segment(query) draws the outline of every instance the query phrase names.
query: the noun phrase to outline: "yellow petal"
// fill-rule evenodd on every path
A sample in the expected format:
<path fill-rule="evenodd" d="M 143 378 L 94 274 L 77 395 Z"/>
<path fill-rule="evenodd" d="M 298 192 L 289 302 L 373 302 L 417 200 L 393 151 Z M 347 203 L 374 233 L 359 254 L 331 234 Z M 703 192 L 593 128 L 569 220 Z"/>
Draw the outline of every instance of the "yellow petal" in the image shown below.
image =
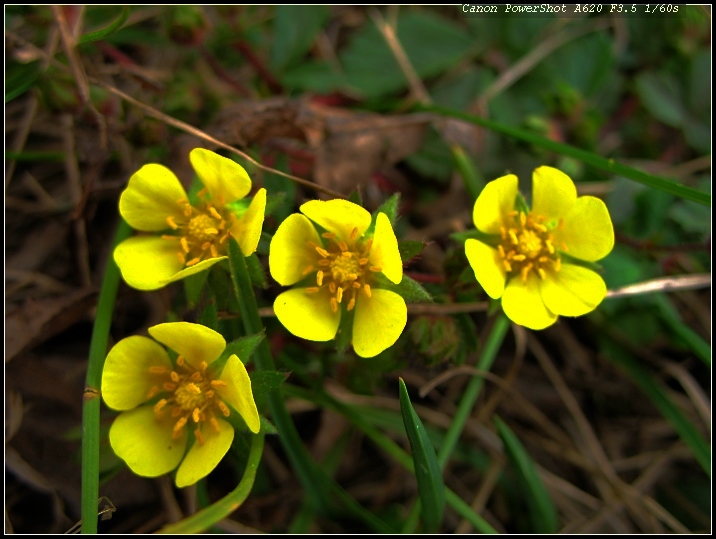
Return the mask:
<path fill-rule="evenodd" d="M 363 208 L 346 200 L 335 199 L 327 201 L 317 200 L 308 201 L 300 207 L 300 211 L 310 219 L 328 231 L 334 233 L 342 240 L 350 240 L 353 229 L 357 227 L 357 237 L 361 237 L 370 225 L 372 219 L 370 213 Z"/>
<path fill-rule="evenodd" d="M 477 280 L 489 296 L 494 299 L 500 298 L 504 292 L 506 280 L 506 271 L 497 250 L 475 239 L 468 239 L 465 243 L 465 252 L 469 262 L 475 274 Z"/>
<path fill-rule="evenodd" d="M 308 218 L 300 214 L 291 214 L 281 223 L 271 241 L 269 256 L 269 267 L 273 279 L 283 286 L 290 286 L 305 277 L 304 271 L 313 265 L 314 271 L 318 269 L 316 265 L 317 254 L 314 248 L 308 245 L 309 241 L 321 246 L 321 240 L 314 226 Z"/>
<path fill-rule="evenodd" d="M 196 148 L 190 152 L 189 157 L 192 165 L 199 178 L 208 191 L 212 200 L 222 204 L 230 203 L 244 197 L 250 192 L 252 183 L 246 171 L 237 163 L 214 152 L 201 148 Z"/>
<path fill-rule="evenodd" d="M 533 174 L 533 191 L 532 210 L 535 215 L 544 216 L 549 224 L 551 220 L 557 220 L 564 217 L 572 210 L 577 199 L 576 187 L 570 177 L 559 170 L 548 166 L 543 166 L 536 169 Z"/>
<path fill-rule="evenodd" d="M 215 331 L 203 325 L 186 322 L 171 322 L 153 326 L 148 329 L 149 334 L 155 339 L 184 357 L 186 361 L 197 369 L 203 362 L 210 364 L 218 358 L 226 347 L 226 342 L 223 336 Z"/>
<path fill-rule="evenodd" d="M 382 272 L 388 279 L 397 284 L 402 281 L 403 266 L 398 247 L 398 242 L 389 219 L 385 214 L 381 212 L 377 216 L 375 230 L 372 247 L 368 257 L 370 265 L 382 268 Z"/>
<path fill-rule="evenodd" d="M 120 195 L 119 206 L 120 213 L 130 226 L 140 231 L 159 231 L 169 228 L 166 218 L 170 216 L 179 222 L 184 219 L 182 209 L 179 205 L 178 201 L 187 199 L 187 194 L 174 173 L 166 167 L 158 164 L 146 164 L 130 178 L 127 188 Z"/>
<path fill-rule="evenodd" d="M 572 256 L 585 261 L 597 261 L 609 254 L 614 246 L 614 232 L 609 213 L 606 206 L 602 200 L 589 196 L 584 196 L 578 198 L 571 212 L 565 216 L 562 228 L 554 231 L 555 241 L 559 249 L 562 242 L 567 246 L 567 253 Z"/>
<path fill-rule="evenodd" d="M 545 304 L 549 310 L 559 315 L 570 316 L 581 316 L 595 309 L 605 297 L 607 289 L 603 279 L 596 272 L 583 267 L 570 264 L 563 264 L 560 270 L 542 282 L 541 293 Z"/>
<path fill-rule="evenodd" d="M 518 276 L 509 280 L 502 297 L 502 306 L 505 313 L 512 321 L 520 325 L 536 330 L 543 329 L 553 324 L 557 319 L 557 315 L 550 311 L 544 303 L 541 294 L 539 277 L 531 274 L 525 284 Z"/>
<path fill-rule="evenodd" d="M 190 275 L 198 273 L 207 269 L 217 263 L 228 258 L 227 256 L 221 256 L 219 257 L 209 258 L 191 266 L 189 266 L 179 271 L 169 278 L 161 282 L 163 287 L 166 284 L 180 280 Z"/>
<path fill-rule="evenodd" d="M 231 234 L 238 242 L 244 256 L 248 256 L 256 251 L 261 235 L 265 212 L 266 202 L 266 189 L 262 188 L 256 194 L 251 202 L 250 206 L 231 229 Z"/>
<path fill-rule="evenodd" d="M 124 461 L 135 474 L 146 477 L 157 477 L 174 470 L 184 456 L 187 440 L 186 428 L 177 439 L 172 438 L 173 426 L 176 422 L 176 418 L 172 418 L 170 414 L 165 414 L 161 420 L 157 419 L 152 406 L 147 405 L 120 414 L 115 420 L 110 428 L 109 435 L 110 444 L 115 453 Z"/>
<path fill-rule="evenodd" d="M 477 229 L 483 232 L 491 234 L 499 233 L 500 229 L 503 225 L 503 219 L 507 213 L 513 211 L 515 201 L 518 191 L 518 180 L 517 176 L 511 174 L 499 178 L 488 183 L 478 197 L 473 208 L 473 220 Z"/>
<path fill-rule="evenodd" d="M 307 293 L 305 288 L 295 288 L 282 293 L 276 299 L 274 303 L 274 310 L 277 317 L 287 330 L 298 337 L 314 341 L 327 341 L 333 339 L 337 332 L 340 321 L 341 313 L 340 309 L 334 313 L 330 306 L 330 292 L 326 286 L 316 293 Z"/>
<path fill-rule="evenodd" d="M 260 421 L 257 408 L 253 397 L 250 379 L 244 365 L 236 355 L 232 355 L 228 360 L 219 379 L 226 382 L 227 386 L 216 389 L 217 393 L 240 414 L 249 428 L 254 433 L 258 433 L 260 429 Z"/>
<path fill-rule="evenodd" d="M 122 273 L 122 277 L 131 287 L 141 290 L 155 290 L 163 287 L 178 272 L 185 266 L 178 258 L 179 242 L 163 239 L 157 236 L 135 236 L 123 241 L 115 248 L 114 259 Z"/>
<path fill-rule="evenodd" d="M 166 351 L 154 341 L 146 337 L 140 336 L 130 336 L 119 341 L 108 353 L 103 370 L 101 392 L 105 402 L 110 408 L 123 411 L 133 409 L 147 400 L 148 393 L 155 383 L 149 372 L 151 367 L 165 367 L 171 370 L 172 364 Z"/>
<path fill-rule="evenodd" d="M 400 295 L 388 290 L 373 288 L 370 298 L 360 292 L 356 302 L 353 329 L 353 348 L 360 357 L 373 357 L 394 344 L 402 333 L 407 321 L 407 307 L 405 301 Z"/>
<path fill-rule="evenodd" d="M 209 474 L 218 464 L 228 451 L 234 438 L 234 430 L 229 423 L 221 419 L 217 419 L 219 427 L 218 434 L 210 424 L 204 424 L 201 433 L 204 439 L 204 444 L 195 441 L 177 470 L 175 481 L 177 487 L 182 488 L 192 485 Z"/>

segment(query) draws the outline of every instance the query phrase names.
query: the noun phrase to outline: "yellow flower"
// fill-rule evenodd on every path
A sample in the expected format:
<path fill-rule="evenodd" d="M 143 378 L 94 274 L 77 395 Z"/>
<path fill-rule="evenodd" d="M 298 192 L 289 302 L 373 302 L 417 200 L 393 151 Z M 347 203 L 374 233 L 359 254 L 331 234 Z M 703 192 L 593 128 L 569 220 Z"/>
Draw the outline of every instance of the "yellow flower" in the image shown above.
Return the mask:
<path fill-rule="evenodd" d="M 407 319 L 407 309 L 404 299 L 395 292 L 377 287 L 377 274 L 381 273 L 391 282 L 398 284 L 402 281 L 402 264 L 395 235 L 388 218 L 383 212 L 377 215 L 373 237 L 365 237 L 371 222 L 371 214 L 362 207 L 344 200 L 314 201 L 305 202 L 300 208 L 301 214 L 292 214 L 280 225 L 270 244 L 269 264 L 272 277 L 283 286 L 299 285 L 279 295 L 274 302 L 275 315 L 287 329 L 296 336 L 313 341 L 328 341 L 336 336 L 342 316 L 353 315 L 352 342 L 356 353 L 363 357 L 373 357 L 395 343 L 405 326 Z M 321 226 L 321 234 L 313 224 Z"/>
<path fill-rule="evenodd" d="M 201 200 L 196 206 L 192 206 L 183 187 L 171 170 L 159 164 L 147 164 L 132 176 L 119 201 L 119 212 L 131 227 L 144 232 L 165 232 L 161 235 L 140 235 L 125 240 L 114 250 L 114 258 L 127 284 L 141 290 L 155 290 L 169 283 L 201 271 L 226 258 L 227 242 L 230 235 L 237 240 L 244 255 L 248 256 L 256 250 L 260 237 L 266 202 L 266 190 L 259 189 L 248 208 L 240 217 L 227 205 L 245 197 L 251 189 L 251 181 L 245 170 L 235 162 L 206 149 L 196 148 L 190 152 L 190 161 L 204 188 L 199 194 Z"/>
<path fill-rule="evenodd" d="M 532 329 L 542 329 L 554 323 L 559 315 L 576 317 L 594 310 L 606 295 L 606 284 L 597 273 L 575 262 L 595 262 L 606 256 L 614 246 L 614 232 L 607 208 L 601 200 L 590 196 L 577 197 L 575 185 L 569 177 L 557 169 L 542 165 L 533 172 L 533 198 L 531 211 L 520 211 L 516 203 L 518 192 L 518 178 L 514 175 L 507 175 L 489 183 L 477 199 L 472 214 L 477 230 L 493 237 L 495 241 L 470 239 L 465 244 L 466 255 L 478 281 L 492 299 L 502 298 L 503 311 L 514 322 Z"/>
<path fill-rule="evenodd" d="M 253 433 L 260 431 L 260 420 L 253 396 L 249 377 L 243 364 L 236 355 L 231 355 L 220 373 L 211 365 L 224 351 L 226 342 L 220 334 L 204 326 L 185 322 L 159 324 L 148 329 L 150 336 L 179 354 L 174 365 L 165 349 L 152 339 L 141 336 L 132 336 L 121 340 L 110 350 L 105 363 L 102 379 L 102 396 L 109 407 L 121 412 L 110 428 L 109 439 L 114 452 L 139 476 L 156 477 L 170 472 L 179 466 L 175 480 L 177 487 L 184 487 L 195 483 L 213 470 L 229 449 L 234 437 L 234 429 L 225 418 L 237 412 Z M 186 453 L 191 431 L 193 442 Z"/>

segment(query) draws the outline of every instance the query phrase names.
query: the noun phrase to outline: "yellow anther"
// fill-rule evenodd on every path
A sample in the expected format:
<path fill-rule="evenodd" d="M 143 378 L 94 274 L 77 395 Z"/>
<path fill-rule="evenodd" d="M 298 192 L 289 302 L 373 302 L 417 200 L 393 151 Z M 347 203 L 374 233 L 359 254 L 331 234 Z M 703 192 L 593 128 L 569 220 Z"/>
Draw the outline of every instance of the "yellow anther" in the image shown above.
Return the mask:
<path fill-rule="evenodd" d="M 335 282 L 330 282 L 329 285 L 329 289 L 332 294 L 335 294 L 337 286 Z"/>
<path fill-rule="evenodd" d="M 329 232 L 324 232 L 322 235 L 322 237 L 328 239 L 332 239 L 336 237 L 337 236 L 333 233 Z"/>
<path fill-rule="evenodd" d="M 209 206 L 208 210 L 211 215 L 215 218 L 220 221 L 222 221 L 222 218 L 218 211 L 212 206 Z"/>
<path fill-rule="evenodd" d="M 316 293 L 319 291 L 319 287 L 308 287 L 306 288 L 305 289 L 306 293 L 311 294 Z"/>
<path fill-rule="evenodd" d="M 217 419 L 215 417 L 211 417 L 210 422 L 212 426 L 217 433 L 220 432 L 219 424 Z"/>
<path fill-rule="evenodd" d="M 183 212 L 186 217 L 190 217 L 192 215 L 193 211 L 192 207 L 188 204 L 184 207 L 184 208 Z"/>
<path fill-rule="evenodd" d="M 372 238 L 368 240 L 365 247 L 365 251 L 366 253 L 369 252 L 372 246 L 373 242 L 373 238 Z"/>
<path fill-rule="evenodd" d="M 319 287 L 323 285 L 324 273 L 323 271 L 318 271 L 316 276 L 317 278 L 317 284 Z"/>
<path fill-rule="evenodd" d="M 328 251 L 322 248 L 317 246 L 315 249 L 323 258 L 327 258 L 329 255 Z"/>
<path fill-rule="evenodd" d="M 515 261 L 520 262 L 526 260 L 526 256 L 522 254 L 516 254 L 512 256 L 512 260 Z"/>
<path fill-rule="evenodd" d="M 561 268 L 561 260 L 562 259 L 558 258 L 552 263 L 554 263 L 554 267 L 555 271 L 559 271 Z"/>
<path fill-rule="evenodd" d="M 520 212 L 519 217 L 521 225 L 524 227 L 527 221 L 527 217 L 525 213 L 524 212 Z"/>
<path fill-rule="evenodd" d="M 541 268 L 537 268 L 537 271 L 540 277 L 540 278 L 544 280 L 546 277 L 546 272 Z"/>
<path fill-rule="evenodd" d="M 504 249 L 501 244 L 497 246 L 500 257 L 504 259 L 505 257 L 505 253 Z"/>
<path fill-rule="evenodd" d="M 176 253 L 178 254 L 178 257 L 182 265 L 185 265 L 186 261 L 186 258 L 184 253 L 180 251 L 180 252 Z"/>
<path fill-rule="evenodd" d="M 359 260 L 359 264 L 362 266 L 366 265 L 368 262 L 368 258 L 362 258 Z"/>
<path fill-rule="evenodd" d="M 208 367 L 208 363 L 206 361 L 202 361 L 200 364 L 199 368 L 201 371 L 205 371 Z"/>
<path fill-rule="evenodd" d="M 183 356 L 179 355 L 176 360 L 177 366 L 182 367 L 185 365 L 185 360 Z"/>
<path fill-rule="evenodd" d="M 196 257 L 186 262 L 186 263 L 187 266 L 191 266 L 196 265 L 199 261 L 200 263 L 200 258 L 198 257 Z"/>
<path fill-rule="evenodd" d="M 189 253 L 190 249 L 187 238 L 184 236 L 182 236 L 180 240 L 181 246 L 185 253 Z"/>
<path fill-rule="evenodd" d="M 176 423 L 174 426 L 173 430 L 175 434 L 179 432 L 186 425 L 187 421 L 187 417 L 185 416 L 186 417 L 181 417 Z"/>
<path fill-rule="evenodd" d="M 335 297 L 331 297 L 330 300 L 330 305 L 332 312 L 336 313 L 338 310 L 338 304 Z"/>
<path fill-rule="evenodd" d="M 203 187 L 197 194 L 198 197 L 202 198 L 206 195 L 208 194 L 208 189 L 207 187 Z"/>
<path fill-rule="evenodd" d="M 371 297 L 371 288 L 369 284 L 365 284 L 363 288 L 364 291 L 369 298 Z"/>
<path fill-rule="evenodd" d="M 351 311 L 355 306 L 355 303 L 356 301 L 354 296 L 349 302 L 347 306 L 347 311 Z"/>
<path fill-rule="evenodd" d="M 164 234 L 164 235 L 161 236 L 162 239 L 171 241 L 175 241 L 179 240 L 179 237 L 177 236 Z"/>
<path fill-rule="evenodd" d="M 203 445 L 205 442 L 204 438 L 199 429 L 196 429 L 194 432 L 195 438 L 196 436 L 197 442 L 201 445 Z"/>
<path fill-rule="evenodd" d="M 315 269 L 314 266 L 310 265 L 302 271 L 302 275 L 305 276 L 312 272 Z"/>
<path fill-rule="evenodd" d="M 546 240 L 544 243 L 546 247 L 550 254 L 554 254 L 555 250 L 555 249 L 551 241 L 550 240 Z"/>
<path fill-rule="evenodd" d="M 175 406 L 172 410 L 172 414 L 171 412 L 172 417 L 177 417 L 183 413 L 183 409 L 179 406 Z"/>
<path fill-rule="evenodd" d="M 345 251 L 341 253 L 344 258 L 348 258 L 348 259 L 352 257 L 352 253 L 348 251 Z"/>
<path fill-rule="evenodd" d="M 361 288 L 361 284 L 359 282 L 355 281 L 352 283 L 352 287 L 356 289 L 360 289 Z"/>
<path fill-rule="evenodd" d="M 147 393 L 146 399 L 150 399 L 156 395 L 159 391 L 159 386 L 156 386 L 156 385 L 152 387 Z"/>
<path fill-rule="evenodd" d="M 320 259 L 317 263 L 319 266 L 324 267 L 328 267 L 331 265 L 331 261 L 328 259 Z"/>
<path fill-rule="evenodd" d="M 351 232 L 350 237 L 351 241 L 355 240 L 358 234 L 358 228 L 356 227 L 354 227 Z"/>
<path fill-rule="evenodd" d="M 228 232 L 220 238 L 219 242 L 222 244 L 226 243 L 228 240 L 230 236 L 230 233 Z"/>
<path fill-rule="evenodd" d="M 149 372 L 153 374 L 163 374 L 167 372 L 168 371 L 167 367 L 163 366 L 152 366 L 149 368 Z"/>
<path fill-rule="evenodd" d="M 215 388 L 222 388 L 227 387 L 228 384 L 225 381 L 216 379 L 218 380 L 212 380 L 210 383 L 211 386 Z"/>
<path fill-rule="evenodd" d="M 510 239 L 514 245 L 517 245 L 519 243 L 515 231 L 512 229 L 511 228 L 508 232 Z"/>
<path fill-rule="evenodd" d="M 224 416 L 227 417 L 230 415 L 230 411 L 228 407 L 223 401 L 219 400 L 218 402 L 217 400 L 217 405 L 221 411 Z"/>
<path fill-rule="evenodd" d="M 372 272 L 376 272 L 375 273 L 383 271 L 381 270 L 383 269 L 379 266 L 370 266 L 369 270 Z"/>
<path fill-rule="evenodd" d="M 161 399 L 161 400 L 157 402 L 154 406 L 154 410 L 155 414 L 159 414 L 167 404 L 168 403 L 167 399 Z"/>
<path fill-rule="evenodd" d="M 199 422 L 201 418 L 201 413 L 199 409 L 200 408 L 194 408 L 193 412 L 192 413 L 192 418 L 195 423 L 199 423 Z"/>
<path fill-rule="evenodd" d="M 540 231 L 540 232 L 545 233 L 548 231 L 547 227 L 539 223 L 533 223 L 534 228 L 535 228 Z"/>
<path fill-rule="evenodd" d="M 339 287 L 337 291 L 336 298 L 337 303 L 339 303 L 339 305 L 342 301 L 343 293 L 343 288 Z"/>
<path fill-rule="evenodd" d="M 503 264 L 507 272 L 511 272 L 512 271 L 512 267 L 510 263 L 507 259 L 503 259 Z"/>
<path fill-rule="evenodd" d="M 176 224 L 175 220 L 173 216 L 169 216 L 166 218 L 166 222 L 172 229 L 176 230 L 180 227 Z"/>
<path fill-rule="evenodd" d="M 213 390 L 207 390 L 205 394 L 207 399 L 211 399 L 214 397 L 215 393 Z"/>
<path fill-rule="evenodd" d="M 347 242 L 341 241 L 338 244 L 340 250 L 344 252 L 348 250 L 348 247 L 346 243 Z"/>
<path fill-rule="evenodd" d="M 176 383 L 179 382 L 180 378 L 177 372 L 173 371 L 170 373 L 170 377 L 172 381 Z"/>
<path fill-rule="evenodd" d="M 190 377 L 193 381 L 198 382 L 202 381 L 202 376 L 201 372 L 197 371 L 196 371 Z"/>
<path fill-rule="evenodd" d="M 207 235 L 218 235 L 219 231 L 216 228 L 212 227 L 208 227 L 204 229 L 204 233 Z"/>
<path fill-rule="evenodd" d="M 217 258 L 219 257 L 219 254 L 217 249 L 215 245 L 213 243 L 210 247 L 210 250 L 212 254 L 212 257 Z"/>

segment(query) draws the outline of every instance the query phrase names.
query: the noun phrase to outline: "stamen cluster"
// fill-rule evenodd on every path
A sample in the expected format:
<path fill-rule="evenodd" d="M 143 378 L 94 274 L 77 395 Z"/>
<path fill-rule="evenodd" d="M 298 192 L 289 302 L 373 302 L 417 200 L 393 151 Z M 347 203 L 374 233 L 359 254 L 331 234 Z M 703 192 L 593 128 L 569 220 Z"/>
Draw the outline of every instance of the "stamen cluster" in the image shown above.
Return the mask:
<path fill-rule="evenodd" d="M 544 224 L 546 220 L 543 216 L 523 212 L 513 211 L 507 214 L 506 225 L 500 228 L 501 240 L 497 247 L 504 269 L 510 274 L 520 275 L 523 282 L 527 281 L 530 272 L 535 272 L 541 279 L 545 279 L 549 271 L 559 272 L 561 265 L 561 259 L 555 248 L 553 235 L 550 228 Z M 563 252 L 567 250 L 566 245 L 559 245 Z M 562 226 L 561 220 L 558 226 Z"/>
<path fill-rule="evenodd" d="M 361 291 L 368 297 L 372 296 L 370 283 L 372 274 L 383 270 L 379 266 L 369 266 L 369 254 L 373 242 L 372 238 L 365 241 L 356 241 L 359 229 L 353 228 L 348 242 L 340 239 L 334 233 L 328 232 L 323 233 L 322 237 L 328 240 L 324 246 L 319 245 L 312 241 L 307 243 L 318 255 L 314 263 L 306 267 L 303 271 L 304 276 L 316 271 L 316 286 L 306 288 L 306 293 L 318 293 L 322 288 L 330 291 L 330 305 L 333 312 L 337 312 L 340 304 L 346 299 L 347 305 L 347 311 L 351 311 L 355 306 L 357 295 Z"/>
<path fill-rule="evenodd" d="M 195 426 L 194 433 L 199 444 L 204 444 L 204 438 L 200 430 L 203 423 L 208 422 L 218 434 L 219 426 L 217 419 L 217 412 L 227 418 L 230 414 L 230 409 L 221 399 L 215 389 L 225 387 L 226 383 L 220 380 L 214 380 L 207 371 L 208 366 L 206 362 L 202 362 L 198 370 L 179 356 L 174 371 L 162 366 L 149 367 L 150 374 L 156 377 L 158 383 L 150 389 L 147 398 L 151 398 L 163 391 L 170 392 L 169 396 L 160 399 L 154 406 L 154 412 L 158 420 L 163 418 L 166 413 L 170 413 L 172 418 L 178 418 L 173 428 L 173 437 L 178 438 L 191 418 Z"/>
<path fill-rule="evenodd" d="M 171 241 L 179 241 L 180 245 L 178 256 L 181 263 L 188 267 L 194 265 L 207 258 L 223 256 L 226 252 L 226 244 L 230 236 L 230 230 L 237 220 L 234 212 L 224 209 L 222 205 L 203 199 L 207 193 L 207 189 L 203 189 L 198 193 L 202 200 L 198 207 L 193 206 L 185 199 L 177 201 L 179 205 L 183 207 L 184 219 L 180 221 L 171 216 L 166 218 L 167 225 L 177 232 L 172 235 L 162 235 L 164 239 Z"/>

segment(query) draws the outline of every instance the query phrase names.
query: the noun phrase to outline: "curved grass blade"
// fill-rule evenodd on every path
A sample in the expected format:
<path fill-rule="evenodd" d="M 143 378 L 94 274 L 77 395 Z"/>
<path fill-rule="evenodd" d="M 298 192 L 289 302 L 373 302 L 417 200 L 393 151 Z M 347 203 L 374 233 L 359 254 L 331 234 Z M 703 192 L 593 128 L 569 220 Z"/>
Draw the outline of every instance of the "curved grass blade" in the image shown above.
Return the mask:
<path fill-rule="evenodd" d="M 228 516 L 244 503 L 252 489 L 263 451 L 265 434 L 258 434 L 253 436 L 247 464 L 241 480 L 234 490 L 218 501 L 189 517 L 177 523 L 169 525 L 161 529 L 158 533 L 167 534 L 180 534 L 199 533 L 207 529 Z"/>
<path fill-rule="evenodd" d="M 399 381 L 400 387 L 399 392 L 402 417 L 413 455 L 414 466 L 422 508 L 423 518 L 426 532 L 433 533 L 437 531 L 442 521 L 445 504 L 445 488 L 434 448 L 421 421 L 412 405 L 404 382 L 401 377 Z"/>
<path fill-rule="evenodd" d="M 627 373 L 635 384 L 646 394 L 662 415 L 672 426 L 691 450 L 695 458 L 709 477 L 711 477 L 711 451 L 708 443 L 701 435 L 698 430 L 669 397 L 663 386 L 653 379 L 649 372 L 642 368 L 632 356 L 611 340 L 605 337 L 601 344 L 608 358 Z"/>
<path fill-rule="evenodd" d="M 711 206 L 711 195 L 665 178 L 653 175 L 619 163 L 612 159 L 605 158 L 588 151 L 553 141 L 531 132 L 465 113 L 460 111 L 433 105 L 418 105 L 417 109 L 460 119 L 490 129 L 494 131 L 576 159 L 594 167 L 601 169 L 613 174 L 619 175 L 650 187 L 670 193 L 676 196 L 708 206 Z"/>
<path fill-rule="evenodd" d="M 530 516 L 535 533 L 553 533 L 557 531 L 558 521 L 557 512 L 548 492 L 538 475 L 533 461 L 515 434 L 498 416 L 493 419 L 497 427 L 499 435 L 503 442 L 508 457 L 525 489 L 525 497 L 530 509 Z"/>
<path fill-rule="evenodd" d="M 122 11 L 117 19 L 106 27 L 102 29 L 85 34 L 78 39 L 78 44 L 85 44 L 104 39 L 121 29 L 129 17 L 129 6 L 123 6 Z"/>

